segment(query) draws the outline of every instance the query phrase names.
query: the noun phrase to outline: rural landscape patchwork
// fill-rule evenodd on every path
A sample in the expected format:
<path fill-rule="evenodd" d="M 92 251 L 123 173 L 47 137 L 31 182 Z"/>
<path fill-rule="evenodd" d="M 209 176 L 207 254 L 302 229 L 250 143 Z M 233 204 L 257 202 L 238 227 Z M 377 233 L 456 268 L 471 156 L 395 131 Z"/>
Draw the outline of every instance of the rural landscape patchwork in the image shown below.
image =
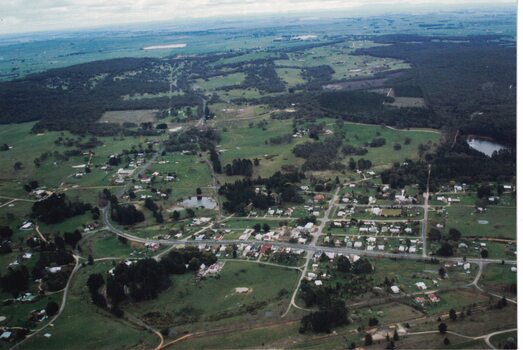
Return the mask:
<path fill-rule="evenodd" d="M 179 28 L 163 22 L 157 25 L 0 36 L 0 349 L 517 349 L 516 110 L 516 5 L 408 13 L 294 15 L 199 22 Z"/>

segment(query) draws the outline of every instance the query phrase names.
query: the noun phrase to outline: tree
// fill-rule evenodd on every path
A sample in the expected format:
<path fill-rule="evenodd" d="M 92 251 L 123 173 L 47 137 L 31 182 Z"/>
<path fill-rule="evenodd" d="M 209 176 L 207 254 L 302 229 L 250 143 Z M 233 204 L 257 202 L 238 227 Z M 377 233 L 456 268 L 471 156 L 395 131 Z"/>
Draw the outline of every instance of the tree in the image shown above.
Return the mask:
<path fill-rule="evenodd" d="M 482 258 L 484 259 L 488 258 L 488 250 L 484 249 L 482 249 L 480 253 L 481 257 Z"/>
<path fill-rule="evenodd" d="M 195 257 L 194 257 L 189 261 L 188 265 L 188 269 L 191 271 L 198 271 L 200 267 L 201 264 L 199 259 Z"/>
<path fill-rule="evenodd" d="M 368 323 L 369 327 L 377 326 L 379 324 L 379 320 L 377 318 L 373 317 L 370 317 Z"/>
<path fill-rule="evenodd" d="M 447 331 L 447 327 L 446 323 L 441 322 L 438 327 L 438 329 L 441 334 L 445 334 Z"/>
<path fill-rule="evenodd" d="M 269 232 L 270 230 L 270 226 L 266 223 L 264 223 L 263 226 L 263 231 L 265 232 Z"/>
<path fill-rule="evenodd" d="M 448 257 L 453 255 L 453 247 L 448 242 L 444 242 L 441 246 L 437 251 L 437 255 Z"/>
<path fill-rule="evenodd" d="M 25 265 L 22 265 L 15 269 L 11 267 L 8 268 L 7 274 L 3 276 L 0 280 L 0 286 L 3 292 L 10 293 L 15 297 L 16 297 L 21 293 L 25 291 L 29 288 L 29 271 Z"/>
<path fill-rule="evenodd" d="M 431 228 L 429 232 L 429 239 L 432 241 L 440 241 L 442 237 L 441 233 L 438 229 L 434 228 Z"/>
<path fill-rule="evenodd" d="M 171 216 L 174 221 L 178 221 L 180 218 L 180 213 L 177 211 L 175 210 L 173 211 Z"/>
<path fill-rule="evenodd" d="M 91 294 L 92 295 L 97 294 L 100 287 L 104 285 L 105 281 L 103 277 L 100 273 L 95 273 L 97 274 L 91 274 L 88 279 L 87 281 L 87 285 Z"/>
<path fill-rule="evenodd" d="M 453 321 L 457 320 L 457 314 L 455 309 L 451 308 L 449 311 L 449 319 Z"/>
<path fill-rule="evenodd" d="M 187 207 L 186 212 L 188 218 L 193 218 L 195 217 L 195 213 L 193 209 L 189 208 L 188 209 Z"/>
<path fill-rule="evenodd" d="M 450 341 L 446 336 L 443 341 L 444 345 L 449 345 L 450 343 Z"/>
<path fill-rule="evenodd" d="M 453 240 L 454 241 L 458 241 L 461 237 L 461 232 L 458 230 L 454 228 L 450 228 L 449 231 L 449 239 Z"/>
<path fill-rule="evenodd" d="M 439 277 L 440 276 L 442 279 L 445 278 L 446 274 L 446 272 L 443 266 L 438 270 Z"/>
<path fill-rule="evenodd" d="M 12 237 L 13 233 L 13 231 L 10 227 L 6 226 L 0 226 L 0 239 L 3 240 L 8 240 Z"/>
<path fill-rule="evenodd" d="M 373 344 L 373 340 L 371 335 L 367 333 L 365 336 L 364 344 L 365 346 L 369 346 Z"/>
<path fill-rule="evenodd" d="M 342 255 L 337 258 L 337 269 L 338 271 L 347 273 L 350 272 L 351 268 L 351 264 L 348 258 L 347 257 Z"/>
<path fill-rule="evenodd" d="M 196 193 L 198 197 L 199 195 L 199 198 L 202 194 L 202 191 L 200 187 L 198 187 L 197 189 L 196 187 Z"/>
<path fill-rule="evenodd" d="M 399 335 L 397 331 L 398 330 L 395 330 L 393 335 L 393 339 L 394 341 L 398 341 L 399 339 Z"/>
<path fill-rule="evenodd" d="M 88 256 L 88 265 L 92 265 L 94 264 L 94 260 L 92 255 L 90 253 Z"/>
<path fill-rule="evenodd" d="M 18 171 L 22 169 L 23 165 L 22 164 L 20 161 L 16 161 L 18 162 L 15 162 L 13 166 L 14 170 Z"/>
<path fill-rule="evenodd" d="M 261 230 L 261 225 L 260 223 L 256 223 L 253 227 L 254 231 L 256 232 L 260 232 Z"/>
<path fill-rule="evenodd" d="M 46 315 L 51 316 L 55 315 L 59 310 L 60 307 L 59 306 L 56 302 L 52 301 L 48 303 L 45 308 L 46 314 Z"/>

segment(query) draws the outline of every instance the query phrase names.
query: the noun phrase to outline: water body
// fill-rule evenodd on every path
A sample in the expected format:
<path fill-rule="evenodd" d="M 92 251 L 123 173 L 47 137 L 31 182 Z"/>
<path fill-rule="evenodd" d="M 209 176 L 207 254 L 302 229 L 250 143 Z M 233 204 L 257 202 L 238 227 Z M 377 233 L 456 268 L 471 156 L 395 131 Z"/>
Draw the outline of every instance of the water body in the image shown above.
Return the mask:
<path fill-rule="evenodd" d="M 195 196 L 189 198 L 182 201 L 181 205 L 185 207 L 190 207 L 194 208 L 203 207 L 207 209 L 212 209 L 216 208 L 217 204 L 217 203 L 213 198 L 207 197 L 201 197 L 201 199 L 199 199 Z"/>
<path fill-rule="evenodd" d="M 486 139 L 475 137 L 469 137 L 467 140 L 468 146 L 490 157 L 492 156 L 492 155 L 495 151 L 499 151 L 503 149 L 506 149 L 506 147 L 498 143 Z"/>

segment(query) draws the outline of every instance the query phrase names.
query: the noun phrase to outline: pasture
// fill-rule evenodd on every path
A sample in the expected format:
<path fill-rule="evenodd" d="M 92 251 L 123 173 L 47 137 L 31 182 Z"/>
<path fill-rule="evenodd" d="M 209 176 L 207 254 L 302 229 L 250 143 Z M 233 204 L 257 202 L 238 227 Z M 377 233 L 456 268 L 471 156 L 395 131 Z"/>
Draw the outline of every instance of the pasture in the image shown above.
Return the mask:
<path fill-rule="evenodd" d="M 109 111 L 105 112 L 102 116 L 98 121 L 100 123 L 111 123 L 122 124 L 127 122 L 130 123 L 140 124 L 142 123 L 153 122 L 153 123 L 157 121 L 157 116 L 158 110 L 151 109 L 153 110 L 131 110 Z"/>

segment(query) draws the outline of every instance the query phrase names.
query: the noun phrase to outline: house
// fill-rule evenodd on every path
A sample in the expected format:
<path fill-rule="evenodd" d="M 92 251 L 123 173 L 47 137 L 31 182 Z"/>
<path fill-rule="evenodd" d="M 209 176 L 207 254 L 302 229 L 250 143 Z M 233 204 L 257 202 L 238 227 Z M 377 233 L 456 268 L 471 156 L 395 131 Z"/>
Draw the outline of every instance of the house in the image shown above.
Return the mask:
<path fill-rule="evenodd" d="M 436 303 L 440 301 L 440 299 L 436 296 L 437 295 L 433 293 L 429 293 L 428 296 L 430 300 L 432 303 Z"/>
<path fill-rule="evenodd" d="M 267 254 L 272 249 L 272 245 L 270 244 L 263 244 L 260 249 L 260 254 Z"/>
<path fill-rule="evenodd" d="M 48 272 L 53 274 L 58 272 L 61 271 L 61 267 L 49 267 L 48 269 L 47 267 Z"/>
<path fill-rule="evenodd" d="M 425 304 L 426 300 L 424 297 L 416 297 L 415 300 L 418 304 L 423 305 Z"/>
<path fill-rule="evenodd" d="M 20 228 L 20 230 L 27 230 L 32 229 L 32 224 L 33 226 L 32 222 L 27 221 L 25 222 L 24 222 Z"/>
<path fill-rule="evenodd" d="M 392 293 L 397 294 L 401 291 L 400 290 L 398 286 L 397 286 L 394 285 L 390 287 L 390 288 L 392 292 Z"/>
<path fill-rule="evenodd" d="M 419 290 L 426 290 L 427 288 L 426 284 L 423 282 L 416 282 L 415 285 Z"/>
<path fill-rule="evenodd" d="M 325 200 L 325 196 L 321 194 L 316 194 L 313 198 L 314 201 L 316 202 L 320 202 Z"/>
<path fill-rule="evenodd" d="M 314 283 L 316 286 L 322 286 L 322 281 L 320 280 L 315 280 Z"/>
<path fill-rule="evenodd" d="M 358 248 L 358 249 L 362 247 L 362 242 L 360 241 L 356 241 L 353 246 L 354 248 Z"/>
<path fill-rule="evenodd" d="M 307 275 L 307 279 L 310 280 L 315 280 L 317 278 L 317 274 L 312 272 L 308 272 Z"/>
<path fill-rule="evenodd" d="M 409 246 L 408 252 L 411 253 L 416 253 L 416 247 L 412 246 L 410 248 Z"/>
<path fill-rule="evenodd" d="M 307 239 L 302 237 L 301 236 L 298 240 L 298 243 L 301 244 L 305 244 L 307 241 Z"/>
<path fill-rule="evenodd" d="M 313 229 L 314 225 L 314 223 L 310 222 L 308 222 L 304 227 L 305 230 L 307 231 L 311 231 Z"/>

